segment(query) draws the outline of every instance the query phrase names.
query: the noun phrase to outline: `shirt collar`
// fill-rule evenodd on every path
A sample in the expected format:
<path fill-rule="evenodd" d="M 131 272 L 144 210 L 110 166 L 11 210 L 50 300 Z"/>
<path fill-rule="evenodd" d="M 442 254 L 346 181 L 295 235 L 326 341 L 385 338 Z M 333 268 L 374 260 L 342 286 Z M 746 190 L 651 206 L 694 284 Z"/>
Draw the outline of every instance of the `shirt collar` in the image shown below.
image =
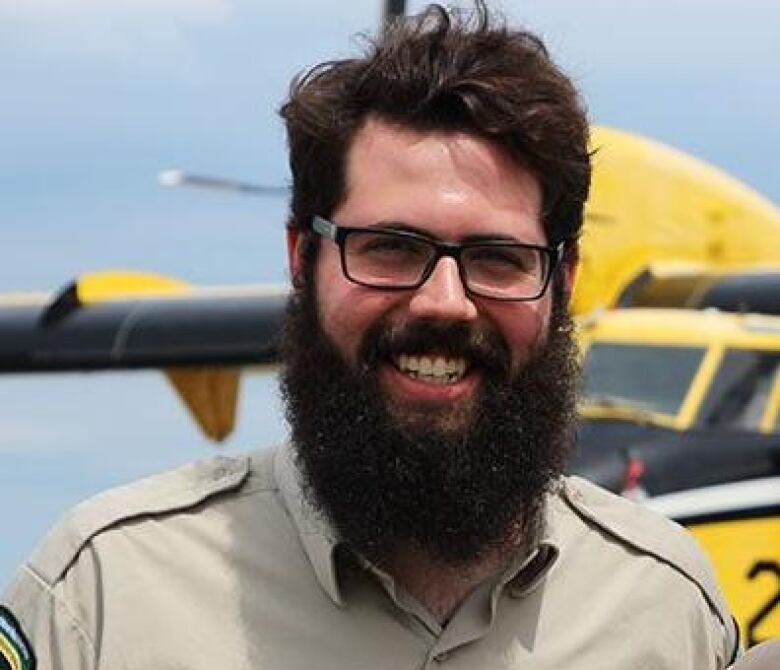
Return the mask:
<path fill-rule="evenodd" d="M 287 443 L 277 452 L 274 464 L 275 475 L 284 503 L 296 526 L 303 546 L 319 583 L 338 607 L 344 604 L 339 588 L 336 567 L 336 548 L 339 543 L 335 531 L 321 513 L 312 506 L 304 493 L 300 480 L 300 473 L 295 463 L 293 446 Z"/>
<path fill-rule="evenodd" d="M 295 463 L 294 448 L 288 442 L 277 452 L 274 465 L 275 475 L 284 503 L 296 526 L 304 548 L 319 583 L 336 605 L 343 607 L 344 603 L 338 582 L 336 552 L 339 541 L 337 534 L 323 514 L 313 507 L 304 493 L 300 478 L 300 473 Z M 512 597 L 523 597 L 536 588 L 554 566 L 560 552 L 560 540 L 558 536 L 556 518 L 559 514 L 559 494 L 555 492 L 547 496 L 544 523 L 537 545 L 530 553 L 518 558 L 509 565 L 500 579 L 501 585 L 506 585 Z"/>

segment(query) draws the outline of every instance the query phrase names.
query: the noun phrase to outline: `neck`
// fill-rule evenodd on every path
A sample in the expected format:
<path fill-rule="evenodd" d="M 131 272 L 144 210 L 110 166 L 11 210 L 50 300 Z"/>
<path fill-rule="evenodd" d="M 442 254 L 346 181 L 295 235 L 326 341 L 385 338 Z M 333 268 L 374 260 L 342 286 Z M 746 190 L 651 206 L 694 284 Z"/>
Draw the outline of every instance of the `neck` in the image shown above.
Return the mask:
<path fill-rule="evenodd" d="M 526 543 L 512 540 L 470 563 L 452 566 L 433 559 L 425 552 L 417 547 L 407 546 L 397 550 L 385 565 L 386 569 L 398 585 L 428 609 L 442 625 L 449 620 L 458 608 L 479 585 L 491 579 L 502 572 L 517 552 L 523 550 Z"/>

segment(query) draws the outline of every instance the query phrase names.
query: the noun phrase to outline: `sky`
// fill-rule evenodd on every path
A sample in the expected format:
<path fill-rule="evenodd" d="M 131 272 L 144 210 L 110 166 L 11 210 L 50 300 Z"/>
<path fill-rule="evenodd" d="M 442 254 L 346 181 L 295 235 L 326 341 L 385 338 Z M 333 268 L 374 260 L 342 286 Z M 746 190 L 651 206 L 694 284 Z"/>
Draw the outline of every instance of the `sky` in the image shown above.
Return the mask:
<path fill-rule="evenodd" d="M 320 61 L 353 54 L 361 48 L 360 34 L 376 30 L 381 3 L 368 0 L 338 2 L 213 0 L 0 0 L 0 292 L 53 291 L 83 273 L 114 268 L 153 271 L 204 285 L 286 281 L 283 239 L 286 204 L 283 198 L 254 198 L 160 187 L 155 178 L 162 169 L 177 168 L 276 185 L 289 184 L 283 129 L 276 113 L 293 75 Z M 675 146 L 731 173 L 775 202 L 780 202 L 780 4 L 768 0 L 506 0 L 490 4 L 503 10 L 512 22 L 537 31 L 585 96 L 592 122 L 629 130 Z M 4 522 L 0 537 L 0 584 L 4 584 L 50 525 L 72 504 L 101 490 L 216 452 L 199 434 L 160 374 L 140 373 L 0 377 L 0 501 Z M 221 450 L 225 453 L 273 445 L 287 433 L 273 375 L 250 375 L 243 381 L 238 430 Z M 409 2 L 412 12 L 424 3 Z"/>

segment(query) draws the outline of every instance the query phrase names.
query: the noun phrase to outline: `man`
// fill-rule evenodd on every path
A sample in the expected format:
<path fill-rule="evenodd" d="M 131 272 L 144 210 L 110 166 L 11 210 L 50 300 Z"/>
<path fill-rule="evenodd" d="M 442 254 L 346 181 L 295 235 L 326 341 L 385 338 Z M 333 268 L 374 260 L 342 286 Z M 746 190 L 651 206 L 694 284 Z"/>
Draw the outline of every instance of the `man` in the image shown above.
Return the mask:
<path fill-rule="evenodd" d="M 7 593 L 5 623 L 19 664 L 36 653 L 42 668 L 324 668 L 675 668 L 725 668 L 736 652 L 736 631 L 704 559 L 684 531 L 638 507 L 561 474 L 571 449 L 576 371 L 567 303 L 576 271 L 577 243 L 590 176 L 586 117 L 570 81 L 553 65 L 538 38 L 494 24 L 481 4 L 472 18 L 435 7 L 391 31 L 363 57 L 321 65 L 295 83 L 281 113 L 287 125 L 294 185 L 288 239 L 293 286 L 283 346 L 282 388 L 293 436 L 279 451 L 200 464 L 104 494 L 73 511 L 25 565 Z"/>

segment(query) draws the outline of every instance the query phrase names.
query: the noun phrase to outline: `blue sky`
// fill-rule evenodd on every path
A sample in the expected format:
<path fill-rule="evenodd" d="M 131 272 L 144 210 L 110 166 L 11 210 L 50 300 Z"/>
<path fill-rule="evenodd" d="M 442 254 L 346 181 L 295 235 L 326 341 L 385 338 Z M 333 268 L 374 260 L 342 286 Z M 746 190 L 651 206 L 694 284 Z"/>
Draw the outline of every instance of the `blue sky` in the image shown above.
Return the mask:
<path fill-rule="evenodd" d="M 283 133 L 276 112 L 293 74 L 321 60 L 353 53 L 359 43 L 354 34 L 376 28 L 380 4 L 371 0 L 255 2 L 239 0 L 0 0 L 0 266 L 0 292 L 51 291 L 85 271 L 122 268 L 163 272 L 198 284 L 285 281 L 283 238 L 285 202 L 161 188 L 155 181 L 159 170 L 174 167 L 275 184 L 288 183 Z M 594 122 L 631 130 L 676 146 L 727 170 L 776 202 L 780 201 L 780 52 L 780 5 L 770 0 L 506 0 L 499 5 L 512 19 L 540 32 L 559 61 L 581 86 Z M 160 375 L 149 373 L 0 378 L 0 507 L 5 511 L 0 550 L 0 584 L 66 507 L 100 489 L 214 452 L 197 433 Z M 245 381 L 239 430 L 224 449 L 228 451 L 272 444 L 286 435 L 273 378 L 254 376 Z"/>

